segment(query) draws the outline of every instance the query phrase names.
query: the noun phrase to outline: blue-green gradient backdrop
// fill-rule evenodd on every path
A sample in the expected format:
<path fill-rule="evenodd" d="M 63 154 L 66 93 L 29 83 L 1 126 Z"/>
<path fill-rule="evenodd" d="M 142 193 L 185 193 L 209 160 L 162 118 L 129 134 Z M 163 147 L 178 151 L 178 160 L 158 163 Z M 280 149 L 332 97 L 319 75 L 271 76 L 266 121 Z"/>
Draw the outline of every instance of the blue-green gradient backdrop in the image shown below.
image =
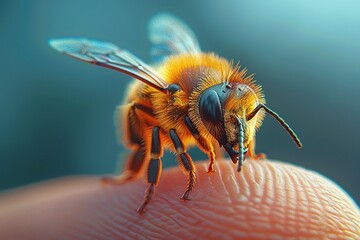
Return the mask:
<path fill-rule="evenodd" d="M 203 51 L 213 51 L 229 59 L 239 60 L 253 73 L 266 94 L 268 105 L 285 118 L 303 140 L 304 147 L 301 151 L 297 149 L 290 138 L 274 120 L 268 116 L 257 136 L 257 150 L 268 154 L 270 158 L 286 161 L 318 171 L 341 185 L 359 202 L 360 198 L 359 186 L 360 180 L 359 138 L 360 134 L 360 1 L 286 1 L 129 1 L 35 1 L 1 1 L 0 9 L 0 189 L 3 190 L 42 180 L 68 175 L 115 173 L 120 156 L 126 157 L 126 151 L 117 142 L 113 121 L 113 115 L 116 105 L 122 101 L 130 78 L 119 73 L 75 61 L 52 50 L 47 44 L 48 38 L 65 37 L 86 37 L 109 41 L 129 50 L 145 61 L 149 61 L 150 44 L 147 38 L 147 21 L 156 13 L 166 11 L 175 14 L 186 22 L 196 32 Z M 175 157 L 168 153 L 163 159 L 165 166 L 176 165 Z M 191 152 L 196 160 L 206 158 L 197 149 Z"/>

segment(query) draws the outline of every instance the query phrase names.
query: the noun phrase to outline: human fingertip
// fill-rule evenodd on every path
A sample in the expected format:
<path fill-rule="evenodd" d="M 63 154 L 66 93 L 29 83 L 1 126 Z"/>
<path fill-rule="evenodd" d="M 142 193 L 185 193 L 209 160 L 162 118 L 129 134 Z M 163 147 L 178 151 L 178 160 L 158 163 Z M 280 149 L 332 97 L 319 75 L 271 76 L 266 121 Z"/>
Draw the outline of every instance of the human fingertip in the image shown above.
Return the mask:
<path fill-rule="evenodd" d="M 195 188 L 191 193 L 191 201 L 183 202 L 178 200 L 186 187 L 186 179 L 182 172 L 175 168 L 164 171 L 153 202 L 149 206 L 141 224 L 149 223 L 161 227 L 154 231 L 148 232 L 146 236 L 157 234 L 165 236 L 170 233 L 176 232 L 180 238 L 189 237 L 217 238 L 227 236 L 232 239 L 242 236 L 249 239 L 259 239 L 271 236 L 286 239 L 287 237 L 312 238 L 328 236 L 337 236 L 337 238 L 356 238 L 360 236 L 360 216 L 358 207 L 343 189 L 330 180 L 315 172 L 292 165 L 274 161 L 250 161 L 245 163 L 240 174 L 236 170 L 236 166 L 230 161 L 219 161 L 215 166 L 216 173 L 209 175 L 207 171 L 208 162 L 197 163 L 197 183 Z M 143 190 L 139 192 L 139 189 L 145 189 L 146 185 L 140 179 L 129 190 L 132 196 L 140 194 L 139 199 L 143 194 Z M 141 201 L 131 201 L 130 205 L 137 205 Z M 168 226 L 184 226 L 174 229 Z M 134 219 L 129 211 L 131 217 L 124 220 Z M 128 223 L 122 222 L 130 227 Z M 134 209 L 135 206 L 127 209 Z"/>
<path fill-rule="evenodd" d="M 136 211 L 143 199 L 147 183 L 141 178 L 125 184 L 111 187 L 103 187 L 99 185 L 100 179 L 91 178 L 87 181 L 83 179 L 81 184 L 76 184 L 76 178 L 71 186 L 67 180 L 67 188 L 66 193 L 50 199 L 40 197 L 30 205 L 17 206 L 18 210 L 9 215 L 0 215 L 0 223 L 6 223 L 0 232 L 0 238 L 5 235 L 9 239 L 26 239 L 40 233 L 47 239 L 53 239 L 60 235 L 67 239 L 142 239 L 227 239 L 270 239 L 316 238 L 355 239 L 360 238 L 360 217 L 359 208 L 344 190 L 333 182 L 317 173 L 293 165 L 272 161 L 260 161 L 252 160 L 246 161 L 240 173 L 236 172 L 236 166 L 230 161 L 225 160 L 217 162 L 214 166 L 215 173 L 209 175 L 207 172 L 208 162 L 196 162 L 197 174 L 197 183 L 190 195 L 191 201 L 180 201 L 180 197 L 184 193 L 187 180 L 183 172 L 176 168 L 164 170 L 152 201 L 141 216 Z"/>

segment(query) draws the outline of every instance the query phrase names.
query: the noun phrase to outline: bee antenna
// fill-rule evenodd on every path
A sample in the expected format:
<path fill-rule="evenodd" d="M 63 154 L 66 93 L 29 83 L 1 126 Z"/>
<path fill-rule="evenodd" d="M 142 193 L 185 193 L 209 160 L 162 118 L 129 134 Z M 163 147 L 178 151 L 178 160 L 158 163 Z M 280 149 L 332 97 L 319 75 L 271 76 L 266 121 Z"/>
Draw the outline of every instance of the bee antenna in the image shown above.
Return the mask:
<path fill-rule="evenodd" d="M 262 104 L 259 104 L 246 118 L 247 121 L 252 119 L 261 108 L 262 108 L 274 118 L 278 121 L 281 126 L 287 131 L 292 138 L 296 144 L 298 148 L 302 148 L 302 144 L 300 140 L 296 134 L 285 121 L 285 120 L 281 118 L 278 114 L 266 106 Z"/>

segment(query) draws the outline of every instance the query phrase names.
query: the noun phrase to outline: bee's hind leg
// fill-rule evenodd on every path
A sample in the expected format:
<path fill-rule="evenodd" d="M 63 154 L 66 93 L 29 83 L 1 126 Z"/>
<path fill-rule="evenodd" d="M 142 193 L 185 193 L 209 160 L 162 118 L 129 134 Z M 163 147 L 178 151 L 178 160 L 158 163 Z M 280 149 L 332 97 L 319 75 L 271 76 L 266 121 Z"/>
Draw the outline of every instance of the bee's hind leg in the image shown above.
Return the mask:
<path fill-rule="evenodd" d="M 132 152 L 127 165 L 126 170 L 119 175 L 118 176 L 104 177 L 100 180 L 103 185 L 120 185 L 125 183 L 135 178 L 139 175 L 140 171 L 145 159 L 146 155 L 146 149 L 145 144 L 141 144 Z"/>
<path fill-rule="evenodd" d="M 107 185 L 119 185 L 125 183 L 134 178 L 138 176 L 144 164 L 147 155 L 146 144 L 144 138 L 145 127 L 144 124 L 139 117 L 136 111 L 136 105 L 131 105 L 128 109 L 126 117 L 126 121 L 125 128 L 126 132 L 125 141 L 130 143 L 130 145 L 133 149 L 126 166 L 125 171 L 118 176 L 112 177 L 105 177 L 101 179 L 102 184 Z"/>

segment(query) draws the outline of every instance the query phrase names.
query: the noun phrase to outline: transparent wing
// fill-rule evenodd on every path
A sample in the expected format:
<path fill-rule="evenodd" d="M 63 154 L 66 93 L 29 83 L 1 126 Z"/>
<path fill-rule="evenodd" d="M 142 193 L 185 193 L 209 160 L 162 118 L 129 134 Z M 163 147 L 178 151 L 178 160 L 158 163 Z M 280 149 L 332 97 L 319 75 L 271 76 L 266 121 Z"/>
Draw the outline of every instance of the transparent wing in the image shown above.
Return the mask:
<path fill-rule="evenodd" d="M 157 61 L 163 60 L 165 58 L 170 55 L 184 53 L 195 53 L 200 52 L 200 48 L 197 40 L 195 35 L 189 27 L 179 19 L 169 14 L 162 13 L 157 15 L 156 15 L 150 20 L 149 25 L 149 36 L 150 40 L 154 45 L 151 50 L 151 54 L 154 60 Z"/>
<path fill-rule="evenodd" d="M 121 49 L 115 45 L 110 43 L 79 38 L 67 38 L 63 39 L 53 39 L 49 41 L 50 46 L 56 50 L 79 60 L 115 70 L 127 74 L 153 87 L 162 92 L 167 93 L 168 84 L 163 79 L 157 75 L 156 71 L 129 52 Z"/>

